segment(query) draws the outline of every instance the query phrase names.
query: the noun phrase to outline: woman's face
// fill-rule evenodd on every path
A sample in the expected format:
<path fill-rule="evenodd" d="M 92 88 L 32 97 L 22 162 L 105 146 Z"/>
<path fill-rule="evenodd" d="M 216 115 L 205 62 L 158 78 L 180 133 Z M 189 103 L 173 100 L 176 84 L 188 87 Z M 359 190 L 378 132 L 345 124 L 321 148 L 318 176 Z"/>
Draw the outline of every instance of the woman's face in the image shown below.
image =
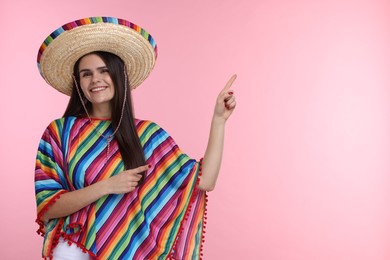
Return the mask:
<path fill-rule="evenodd" d="M 109 73 L 109 71 L 103 60 L 99 56 L 95 54 L 90 54 L 85 56 L 80 60 L 79 67 L 80 86 L 86 98 L 92 103 L 93 107 L 110 104 L 110 100 L 114 97 L 115 91 L 114 85 Z"/>

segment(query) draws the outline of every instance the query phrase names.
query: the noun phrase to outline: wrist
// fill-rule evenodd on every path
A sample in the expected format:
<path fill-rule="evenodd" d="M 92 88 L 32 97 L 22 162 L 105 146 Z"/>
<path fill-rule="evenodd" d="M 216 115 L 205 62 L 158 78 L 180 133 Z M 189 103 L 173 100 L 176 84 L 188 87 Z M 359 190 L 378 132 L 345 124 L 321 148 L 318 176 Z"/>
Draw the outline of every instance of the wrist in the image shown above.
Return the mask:
<path fill-rule="evenodd" d="M 108 180 L 106 179 L 104 180 L 102 180 L 96 183 L 97 187 L 96 187 L 98 192 L 100 196 L 101 197 L 107 195 L 111 194 L 110 193 Z"/>
<path fill-rule="evenodd" d="M 214 115 L 212 119 L 212 124 L 215 125 L 221 126 L 225 126 L 225 124 L 227 120 L 225 118 L 218 116 Z"/>

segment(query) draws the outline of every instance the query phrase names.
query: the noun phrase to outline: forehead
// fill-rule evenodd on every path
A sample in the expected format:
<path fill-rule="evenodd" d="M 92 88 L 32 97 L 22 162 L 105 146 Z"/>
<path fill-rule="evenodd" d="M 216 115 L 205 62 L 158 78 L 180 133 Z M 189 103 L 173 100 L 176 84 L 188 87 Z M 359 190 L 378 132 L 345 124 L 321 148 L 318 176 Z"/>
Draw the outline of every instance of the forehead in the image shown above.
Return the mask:
<path fill-rule="evenodd" d="M 105 62 L 99 56 L 95 54 L 88 54 L 80 59 L 79 68 L 79 70 L 84 69 L 93 69 L 106 66 Z"/>

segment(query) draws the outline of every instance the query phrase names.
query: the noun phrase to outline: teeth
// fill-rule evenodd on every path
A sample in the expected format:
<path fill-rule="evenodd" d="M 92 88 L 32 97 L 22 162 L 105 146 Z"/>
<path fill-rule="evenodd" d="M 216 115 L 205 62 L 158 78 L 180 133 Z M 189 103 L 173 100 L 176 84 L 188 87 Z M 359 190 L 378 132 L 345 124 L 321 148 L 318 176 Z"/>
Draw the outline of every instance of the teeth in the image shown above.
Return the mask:
<path fill-rule="evenodd" d="M 107 87 L 99 87 L 91 89 L 91 92 L 95 92 L 100 91 L 105 89 Z"/>

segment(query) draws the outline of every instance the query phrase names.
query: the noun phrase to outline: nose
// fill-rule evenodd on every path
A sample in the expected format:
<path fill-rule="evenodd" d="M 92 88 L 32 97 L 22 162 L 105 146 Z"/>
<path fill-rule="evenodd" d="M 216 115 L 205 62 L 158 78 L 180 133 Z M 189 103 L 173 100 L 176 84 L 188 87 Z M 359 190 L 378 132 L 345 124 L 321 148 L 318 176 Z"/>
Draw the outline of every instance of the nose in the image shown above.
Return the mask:
<path fill-rule="evenodd" d="M 92 75 L 92 79 L 91 83 L 94 84 L 99 83 L 101 81 L 101 77 L 100 77 L 99 73 L 94 72 Z"/>

